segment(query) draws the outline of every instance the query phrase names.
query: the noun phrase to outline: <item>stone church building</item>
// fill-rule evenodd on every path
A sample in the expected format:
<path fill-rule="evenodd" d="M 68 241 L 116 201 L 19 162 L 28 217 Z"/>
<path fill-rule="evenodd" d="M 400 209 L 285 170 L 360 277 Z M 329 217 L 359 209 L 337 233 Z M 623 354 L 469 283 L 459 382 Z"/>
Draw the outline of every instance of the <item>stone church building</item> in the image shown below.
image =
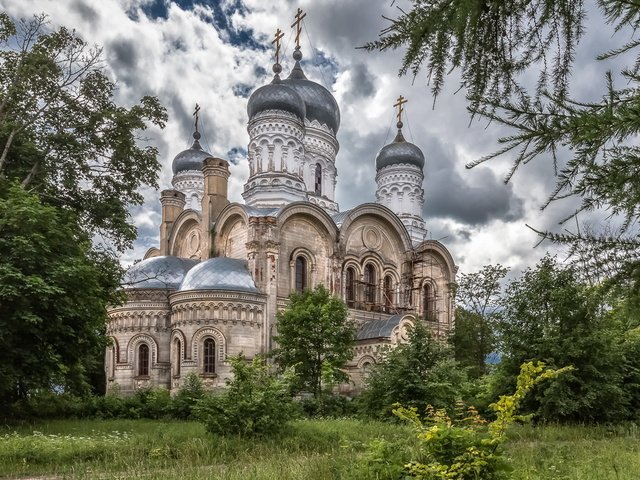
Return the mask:
<path fill-rule="evenodd" d="M 268 352 L 274 347 L 277 312 L 285 307 L 290 293 L 323 284 L 348 304 L 350 320 L 358 326 L 355 355 L 345 368 L 354 383 L 342 390 L 358 389 L 369 367 L 377 362 L 382 348 L 406 341 L 407 327 L 415 321 L 424 321 L 437 337 L 444 337 L 452 326 L 454 310 L 450 286 L 457 270 L 449 251 L 438 241 L 426 240 L 427 230 L 422 216 L 425 157 L 419 148 L 403 138 L 401 118 L 403 98 L 398 99 L 398 134 L 392 142 L 382 148 L 376 158 L 376 200 L 341 212 L 335 198 L 340 110 L 330 91 L 307 78 L 300 65 L 302 55 L 298 45 L 294 52 L 295 66 L 286 78 L 281 78 L 281 66 L 274 64 L 274 81 L 255 90 L 247 102 L 249 175 L 242 194 L 245 203 L 230 203 L 227 197 L 229 162 L 203 150 L 196 122 L 193 145 L 173 158 L 173 189 L 161 191 L 160 246 L 149 248 L 143 260 L 130 268 L 125 277 L 126 304 L 109 309 L 108 335 L 112 341 L 106 352 L 107 390 L 117 388 L 125 394 L 144 387 L 179 388 L 189 372 L 196 372 L 208 387 L 222 386 L 232 373 L 227 359 L 242 352 L 248 358 Z"/>

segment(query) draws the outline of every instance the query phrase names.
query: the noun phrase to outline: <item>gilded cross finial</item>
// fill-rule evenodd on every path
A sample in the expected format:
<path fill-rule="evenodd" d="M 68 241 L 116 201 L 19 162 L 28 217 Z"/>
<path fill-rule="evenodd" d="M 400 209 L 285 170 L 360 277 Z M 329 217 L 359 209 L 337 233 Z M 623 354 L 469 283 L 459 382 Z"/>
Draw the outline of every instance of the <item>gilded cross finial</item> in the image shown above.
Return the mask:
<path fill-rule="evenodd" d="M 401 123 L 402 121 L 402 114 L 404 110 L 404 109 L 403 105 L 408 102 L 401 94 L 397 99 L 397 103 L 393 105 L 393 106 L 398 108 L 397 119 L 398 117 L 398 122 Z"/>
<path fill-rule="evenodd" d="M 279 55 L 281 47 L 281 39 L 284 37 L 284 33 L 278 28 L 275 34 L 275 37 L 271 44 L 275 44 L 275 58 L 276 64 L 279 64 Z"/>
<path fill-rule="evenodd" d="M 195 109 L 193 115 L 195 118 L 195 132 L 199 134 L 198 130 L 199 114 L 200 108 L 198 104 L 196 102 Z"/>
<path fill-rule="evenodd" d="M 299 37 L 301 32 L 301 26 L 302 20 L 306 17 L 306 13 L 303 13 L 302 9 L 298 7 L 295 17 L 296 20 L 294 22 L 291 26 L 293 28 L 295 25 L 296 29 L 296 35 L 295 40 L 296 44 L 296 48 L 299 49 L 300 47 Z"/>

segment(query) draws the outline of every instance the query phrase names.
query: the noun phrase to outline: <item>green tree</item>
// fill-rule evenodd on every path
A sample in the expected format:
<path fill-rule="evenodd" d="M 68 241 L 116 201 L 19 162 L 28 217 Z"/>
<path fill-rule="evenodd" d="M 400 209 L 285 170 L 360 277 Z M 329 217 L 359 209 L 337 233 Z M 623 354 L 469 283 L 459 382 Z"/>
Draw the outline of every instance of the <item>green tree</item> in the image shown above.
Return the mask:
<path fill-rule="evenodd" d="M 62 385 L 68 390 L 84 393 L 87 380 L 100 383 L 104 347 L 105 306 L 118 300 L 117 289 L 122 272 L 115 254 L 130 246 L 136 233 L 127 209 L 143 200 L 138 190 L 143 184 L 156 185 L 159 166 L 156 148 L 141 146 L 139 135 L 150 124 L 163 127 L 167 114 L 154 97 L 144 97 L 138 105 L 127 108 L 116 105 L 113 99 L 114 85 L 102 69 L 100 49 L 90 47 L 73 32 L 63 27 L 51 32 L 43 15 L 14 23 L 5 13 L 0 13 L 0 220 L 1 267 L 0 280 L 0 340 L 1 348 L 0 387 L 1 403 L 9 403 L 17 396 L 26 396 L 30 391 Z"/>
<path fill-rule="evenodd" d="M 506 181 L 523 165 L 539 157 L 552 159 L 557 177 L 557 184 L 543 205 L 571 196 L 581 197 L 581 206 L 571 218 L 582 211 L 605 209 L 622 220 L 622 227 L 613 234 L 605 229 L 592 231 L 578 230 L 566 233 L 538 232 L 545 238 L 568 245 L 586 271 L 601 270 L 605 273 L 637 282 L 639 278 L 640 242 L 635 226 L 640 215 L 640 185 L 637 181 L 640 149 L 633 140 L 639 134 L 640 94 L 640 62 L 636 61 L 613 72 L 608 72 L 602 82 L 602 93 L 598 100 L 573 98 L 570 91 L 570 76 L 579 43 L 585 31 L 586 8 L 583 0 L 474 0 L 432 1 L 414 0 L 412 8 L 401 13 L 382 33 L 378 40 L 367 44 L 364 48 L 381 50 L 406 47 L 400 74 L 411 72 L 415 77 L 424 67 L 434 95 L 439 95 L 449 72 L 460 72 L 460 88 L 466 92 L 470 112 L 509 129 L 509 133 L 498 140 L 501 147 L 495 152 L 468 164 L 468 168 L 502 155 L 513 155 L 514 161 Z M 602 16 L 611 27 L 611 33 L 623 38 L 618 47 L 608 52 L 599 52 L 598 60 L 605 61 L 623 54 L 637 54 L 640 43 L 636 34 L 640 21 L 640 3 L 621 0 L 598 0 L 589 13 Z M 537 87 L 532 92 L 523 87 L 524 73 L 536 73 L 538 77 Z M 615 87 L 614 78 L 620 78 L 621 87 Z"/>
<path fill-rule="evenodd" d="M 157 186 L 158 171 L 157 150 L 150 146 L 140 146 L 138 133 L 151 124 L 163 127 L 167 114 L 154 97 L 144 97 L 139 104 L 128 109 L 117 105 L 113 102 L 114 85 L 101 68 L 101 49 L 91 48 L 73 32 L 63 27 L 47 33 L 45 15 L 14 23 L 4 12 L 0 16 L 0 179 L 15 180 L 42 198 L 44 202 L 75 212 L 83 229 L 91 236 L 99 235 L 120 251 L 130 246 L 136 233 L 127 208 L 144 200 L 138 190 L 142 184 Z"/>
<path fill-rule="evenodd" d="M 500 282 L 508 272 L 508 268 L 498 265 L 487 265 L 477 272 L 466 274 L 460 274 L 457 281 L 456 290 L 456 300 L 457 304 L 455 325 L 449 340 L 454 349 L 456 359 L 462 366 L 469 367 L 472 377 L 478 377 L 486 373 L 486 356 L 495 350 L 495 321 L 499 306 L 501 291 L 501 286 Z"/>
<path fill-rule="evenodd" d="M 571 365 L 576 368 L 557 380 L 537 389 L 529 400 L 529 410 L 536 412 L 541 419 L 552 421 L 574 421 L 593 422 L 620 420 L 628 415 L 628 395 L 622 387 L 624 375 L 620 328 L 604 314 L 601 291 L 580 283 L 573 268 L 559 266 L 553 258 L 546 256 L 532 269 L 526 270 L 522 276 L 509 284 L 505 293 L 504 306 L 498 326 L 502 359 L 494 379 L 494 395 L 500 395 L 512 389 L 522 363 L 535 360 L 543 361 L 553 368 Z"/>
<path fill-rule="evenodd" d="M 394 404 L 399 403 L 407 407 L 414 407 L 423 412 L 428 405 L 442 409 L 451 409 L 457 400 L 463 397 L 466 384 L 466 376 L 455 361 L 451 350 L 447 345 L 432 338 L 427 328 L 419 320 L 410 331 L 408 343 L 399 345 L 388 351 L 383 361 L 374 367 L 367 378 L 365 389 L 360 398 L 364 412 L 373 417 L 386 418 L 391 416 Z"/>
<path fill-rule="evenodd" d="M 92 255 L 90 238 L 79 227 L 74 213 L 43 204 L 37 196 L 27 193 L 20 185 L 13 185 L 0 192 L 0 323 L 0 404 L 5 412 L 16 399 L 23 398 L 35 390 L 60 386 L 69 392 L 82 394 L 88 391 L 86 380 L 87 368 L 95 361 L 94 356 L 96 350 L 103 354 L 105 346 L 104 327 L 106 317 L 105 304 L 117 302 L 116 289 L 119 283 L 118 267 L 105 258 Z"/>
<path fill-rule="evenodd" d="M 292 293 L 286 308 L 277 314 L 277 334 L 275 338 L 278 347 L 272 353 L 273 357 L 282 369 L 293 367 L 298 375 L 297 389 L 311 391 L 317 398 L 322 392 L 322 382 L 346 381 L 348 377 L 341 369 L 354 355 L 353 349 L 355 342 L 355 326 L 347 319 L 347 307 L 341 299 L 331 295 L 322 284 L 312 290 L 306 290 L 301 293 Z"/>

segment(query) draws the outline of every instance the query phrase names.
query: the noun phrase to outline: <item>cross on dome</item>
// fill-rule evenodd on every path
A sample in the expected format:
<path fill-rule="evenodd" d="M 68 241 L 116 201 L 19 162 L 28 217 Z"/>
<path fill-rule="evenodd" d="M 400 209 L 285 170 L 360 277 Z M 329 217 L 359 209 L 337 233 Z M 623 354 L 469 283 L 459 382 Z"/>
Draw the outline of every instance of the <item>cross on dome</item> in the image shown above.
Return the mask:
<path fill-rule="evenodd" d="M 274 40 L 270 43 L 275 44 L 275 62 L 277 66 L 279 63 L 279 55 L 281 47 L 281 40 L 284 36 L 284 34 L 278 27 L 274 37 Z"/>
<path fill-rule="evenodd" d="M 199 137 L 198 124 L 199 120 L 199 116 L 200 106 L 196 103 L 193 115 L 195 118 L 195 129 L 194 138 L 196 138 L 196 134 L 198 134 L 198 139 Z"/>
<path fill-rule="evenodd" d="M 397 117 L 398 121 L 398 128 L 402 128 L 402 114 L 404 111 L 404 107 L 403 105 L 408 102 L 401 94 L 397 99 L 397 103 L 392 106 L 399 108 L 398 109 Z"/>
<path fill-rule="evenodd" d="M 290 26 L 296 28 L 296 37 L 295 35 L 296 49 L 298 50 L 300 49 L 300 45 L 299 38 L 301 31 L 301 26 L 302 20 L 306 17 L 306 13 L 303 13 L 302 9 L 298 8 L 295 16 L 295 20 L 293 24 Z"/>

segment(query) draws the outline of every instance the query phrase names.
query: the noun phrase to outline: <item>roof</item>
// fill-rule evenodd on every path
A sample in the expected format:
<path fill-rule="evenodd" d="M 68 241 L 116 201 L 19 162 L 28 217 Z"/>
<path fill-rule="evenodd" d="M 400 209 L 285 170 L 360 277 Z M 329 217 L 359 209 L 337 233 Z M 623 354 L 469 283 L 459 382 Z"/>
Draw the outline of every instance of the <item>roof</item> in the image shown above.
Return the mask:
<path fill-rule="evenodd" d="M 189 271 L 185 277 L 178 291 L 197 290 L 222 290 L 241 291 L 255 293 L 259 292 L 247 267 L 247 262 L 244 260 L 222 257 L 216 257 L 200 263 Z"/>
<path fill-rule="evenodd" d="M 351 212 L 354 209 L 349 209 L 351 210 L 347 210 L 331 215 L 331 217 L 334 222 L 338 228 L 340 228 L 344 221 Z"/>
<path fill-rule="evenodd" d="M 267 217 L 276 216 L 282 208 L 258 208 L 249 206 L 244 204 L 239 205 L 245 210 L 246 214 L 250 217 Z"/>
<path fill-rule="evenodd" d="M 188 271 L 200 261 L 196 259 L 189 259 L 172 256 L 160 256 L 147 259 L 135 264 L 128 269 L 123 278 L 122 285 L 124 289 L 177 289 Z"/>
<path fill-rule="evenodd" d="M 396 314 L 385 319 L 374 320 L 368 321 L 361 325 L 356 335 L 356 340 L 364 340 L 380 338 L 390 338 L 394 328 L 398 326 L 404 315 L 400 314 Z"/>

